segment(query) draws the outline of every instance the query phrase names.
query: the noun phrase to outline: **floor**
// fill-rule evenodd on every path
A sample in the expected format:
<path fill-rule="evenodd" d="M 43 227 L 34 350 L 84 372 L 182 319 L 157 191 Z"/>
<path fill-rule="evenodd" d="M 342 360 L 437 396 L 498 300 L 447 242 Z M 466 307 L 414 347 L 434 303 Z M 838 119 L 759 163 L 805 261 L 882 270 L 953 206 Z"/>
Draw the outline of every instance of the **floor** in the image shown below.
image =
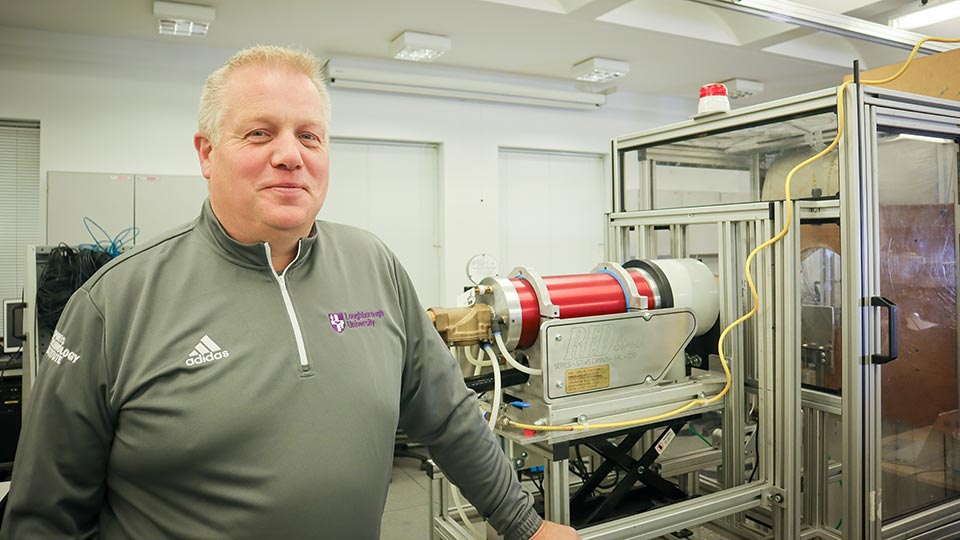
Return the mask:
<path fill-rule="evenodd" d="M 382 522 L 381 540 L 429 540 L 428 477 L 419 468 L 419 462 L 413 459 L 401 458 L 395 460 L 392 478 Z M 693 540 L 724 540 L 725 538 L 701 527 L 693 529 Z"/>
<path fill-rule="evenodd" d="M 419 461 L 407 458 L 395 459 L 392 477 L 382 521 L 381 540 L 426 540 L 430 539 L 429 530 L 428 488 L 429 479 L 425 473 L 419 469 Z"/>

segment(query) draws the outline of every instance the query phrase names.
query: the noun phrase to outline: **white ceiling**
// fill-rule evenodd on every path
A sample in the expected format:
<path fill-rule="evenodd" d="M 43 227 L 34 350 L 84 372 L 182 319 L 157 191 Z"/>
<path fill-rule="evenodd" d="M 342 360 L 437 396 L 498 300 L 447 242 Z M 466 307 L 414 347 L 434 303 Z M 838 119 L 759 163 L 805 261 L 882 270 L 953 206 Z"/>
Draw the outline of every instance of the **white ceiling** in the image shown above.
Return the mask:
<path fill-rule="evenodd" d="M 388 59 L 389 41 L 406 29 L 450 36 L 453 49 L 434 63 L 450 67 L 568 80 L 571 66 L 594 55 L 630 62 L 632 72 L 618 84 L 619 91 L 655 96 L 694 97 L 702 84 L 737 77 L 762 81 L 767 88 L 762 95 L 744 100 L 748 103 L 780 98 L 837 84 L 857 58 L 868 68 L 903 60 L 906 50 L 841 37 L 684 0 L 194 0 L 216 8 L 216 17 L 206 38 L 177 38 L 158 35 L 151 0 L 33 0 L 4 2 L 0 15 L 0 64 L 26 69 L 50 61 L 77 71 L 107 69 L 115 73 L 156 74 L 164 69 L 181 68 L 207 71 L 238 48 L 261 42 L 305 46 L 323 57 L 354 56 Z M 920 2 L 916 0 L 805 0 L 800 3 L 885 23 L 887 13 Z M 941 24 L 931 29 L 937 32 L 960 35 L 960 27 Z"/>

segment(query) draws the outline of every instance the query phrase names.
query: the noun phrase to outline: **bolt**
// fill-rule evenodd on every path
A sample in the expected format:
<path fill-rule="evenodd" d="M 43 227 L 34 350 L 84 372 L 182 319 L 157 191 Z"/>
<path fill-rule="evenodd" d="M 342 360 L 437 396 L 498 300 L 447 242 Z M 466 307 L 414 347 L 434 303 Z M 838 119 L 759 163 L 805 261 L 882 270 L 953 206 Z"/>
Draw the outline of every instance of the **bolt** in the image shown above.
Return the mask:
<path fill-rule="evenodd" d="M 518 469 L 522 468 L 524 465 L 524 460 L 522 459 L 515 459 L 514 462 L 515 468 Z"/>
<path fill-rule="evenodd" d="M 556 388 L 558 388 L 559 389 L 564 387 L 564 383 L 561 381 L 557 381 L 555 384 Z"/>
<path fill-rule="evenodd" d="M 528 457 L 528 453 L 524 451 L 524 452 L 521 453 L 521 458 L 525 459 L 526 458 Z"/>
<path fill-rule="evenodd" d="M 652 313 L 648 311 L 642 314 L 642 317 L 645 319 L 643 320 L 649 321 L 652 317 Z"/>
<path fill-rule="evenodd" d="M 555 341 L 559 342 L 562 341 L 562 335 L 558 335 L 555 337 Z"/>
<path fill-rule="evenodd" d="M 772 493 L 768 493 L 766 498 L 767 498 L 768 501 L 772 501 L 774 497 Z"/>
<path fill-rule="evenodd" d="M 583 414 L 580 414 L 577 418 L 577 422 L 582 425 L 586 423 L 588 419 L 587 415 Z"/>
<path fill-rule="evenodd" d="M 644 380 L 644 383 L 647 384 L 651 384 L 655 382 L 655 380 L 653 376 L 651 375 L 647 375 Z"/>
<path fill-rule="evenodd" d="M 778 493 L 779 494 L 774 495 L 773 500 L 778 504 L 779 504 L 783 503 L 784 499 L 783 495 Z"/>
<path fill-rule="evenodd" d="M 534 425 L 539 426 L 541 426 L 545 424 L 546 423 L 545 419 L 541 418 L 534 421 Z"/>

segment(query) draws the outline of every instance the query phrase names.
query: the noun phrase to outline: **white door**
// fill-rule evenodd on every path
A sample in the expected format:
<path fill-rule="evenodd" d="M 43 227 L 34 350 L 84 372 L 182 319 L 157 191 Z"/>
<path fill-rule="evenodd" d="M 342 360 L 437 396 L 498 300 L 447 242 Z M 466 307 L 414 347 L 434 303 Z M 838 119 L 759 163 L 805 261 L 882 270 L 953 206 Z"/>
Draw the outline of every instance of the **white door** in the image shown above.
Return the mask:
<path fill-rule="evenodd" d="M 500 195 L 501 273 L 505 274 L 517 266 L 529 268 L 543 275 L 587 273 L 604 259 L 604 214 L 609 208 L 606 183 L 604 179 L 604 158 L 601 154 L 537 151 L 501 148 L 499 153 Z"/>
<path fill-rule="evenodd" d="M 331 166 L 329 192 L 318 219 L 348 224 L 371 231 L 383 240 L 396 254 L 412 278 L 424 306 L 439 305 L 442 291 L 440 281 L 441 262 L 439 240 L 439 150 L 436 144 L 404 143 L 371 140 L 333 139 L 331 143 Z"/>

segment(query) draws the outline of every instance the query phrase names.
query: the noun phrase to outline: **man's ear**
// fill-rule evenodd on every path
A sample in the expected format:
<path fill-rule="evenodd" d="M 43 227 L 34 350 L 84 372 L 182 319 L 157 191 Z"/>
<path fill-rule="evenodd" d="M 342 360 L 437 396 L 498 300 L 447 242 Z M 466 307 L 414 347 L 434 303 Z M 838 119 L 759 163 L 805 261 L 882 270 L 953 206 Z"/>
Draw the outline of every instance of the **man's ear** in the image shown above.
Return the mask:
<path fill-rule="evenodd" d="M 202 174 L 206 179 L 210 179 L 211 162 L 210 158 L 213 148 L 212 144 L 205 135 L 198 131 L 194 136 L 194 145 L 197 152 L 201 168 Z"/>

